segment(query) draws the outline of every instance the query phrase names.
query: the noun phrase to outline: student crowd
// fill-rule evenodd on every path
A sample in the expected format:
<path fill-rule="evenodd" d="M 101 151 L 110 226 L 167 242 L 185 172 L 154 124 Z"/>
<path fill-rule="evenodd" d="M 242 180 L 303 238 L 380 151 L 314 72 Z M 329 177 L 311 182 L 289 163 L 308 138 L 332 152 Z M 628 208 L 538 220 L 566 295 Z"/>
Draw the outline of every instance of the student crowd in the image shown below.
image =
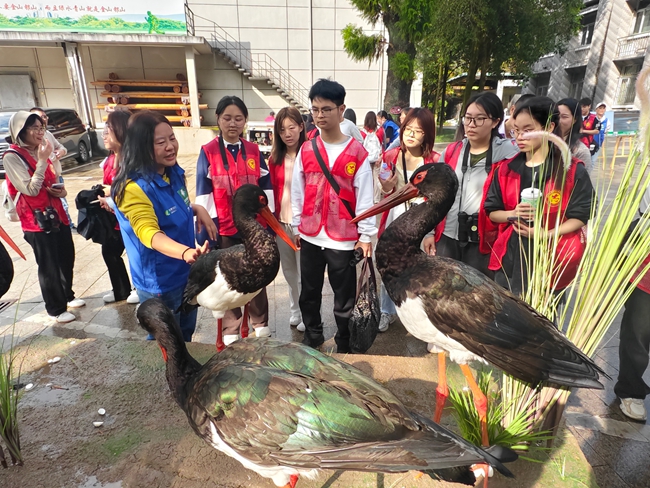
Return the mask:
<path fill-rule="evenodd" d="M 110 113 L 104 131 L 104 142 L 111 155 L 102 163 L 106 196 L 99 199 L 101 206 L 118 218 L 112 240 L 101 247 L 113 289 L 103 300 L 136 302 L 159 296 L 173 310 L 178 311 L 191 263 L 210 249 L 231 247 L 242 242 L 232 219 L 233 193 L 244 183 L 258 184 L 268 195 L 269 206 L 299 249 L 298 253 L 278 238 L 282 269 L 290 289 L 291 325 L 304 333 L 303 343 L 318 349 L 324 341 L 321 308 L 325 270 L 334 293 L 337 352 L 349 352 L 349 322 L 356 295 L 356 268 L 350 265 L 356 248 L 371 256 L 373 238 L 418 201 L 411 200 L 383 215 L 378 223 L 373 217 L 354 224 L 350 222 L 380 199 L 402 188 L 417 168 L 428 163 L 449 164 L 460 181 L 455 201 L 446 218 L 421 242 L 424 252 L 463 261 L 517 294 L 524 292 L 534 244 L 535 218 L 543 218 L 545 232 L 558 227 L 557 259 L 564 271 L 555 284 L 556 291 L 565 288 L 575 276 L 585 245 L 586 227 L 595 195 L 589 175 L 606 129 L 605 104 L 599 104 L 592 115 L 589 100 L 562 99 L 557 103 L 546 97 L 520 96 L 506 120 L 501 100 L 490 91 L 473 95 L 465 107 L 456 140 L 439 153 L 434 150 L 435 124 L 430 110 L 423 108 L 400 108 L 397 122 L 385 111 L 367 113 L 360 132 L 353 111 L 345 108 L 345 88 L 336 82 L 321 78 L 310 90 L 311 115 L 305 118 L 293 107 L 282 108 L 274 117 L 273 147 L 268 162 L 255 144 L 242 138 L 249 112 L 240 98 L 226 95 L 215 108 L 220 134 L 202 148 L 197 162 L 195 203 L 190 203 L 184 172 L 177 162 L 178 143 L 168 119 L 152 111 Z M 9 194 L 14 199 L 26 240 L 33 247 L 47 313 L 62 323 L 76 319 L 67 309 L 85 305 L 73 293 L 74 244 L 61 198 L 66 196 L 65 185 L 58 182 L 57 158 L 42 113 L 20 111 L 10 121 L 12 144 L 4 157 Z M 627 317 L 621 333 L 621 375 L 616 387 L 625 414 L 637 419 L 644 415 L 643 399 L 650 391 L 641 378 L 648 363 L 649 326 Z M 248 304 L 249 320 L 257 337 L 270 336 L 267 294 L 264 289 Z M 241 309 L 230 310 L 223 319 L 225 345 L 237 340 L 242 322 Z M 395 305 L 382 287 L 380 331 L 385 331 L 396 318 Z M 529 133 L 549 131 L 567 142 L 574 157 L 565 164 L 558 149 L 545 138 Z M 196 311 L 175 314 L 186 342 L 190 341 L 196 326 Z M 650 290 L 641 289 L 637 309 L 650 310 Z M 127 249 L 131 280 L 120 255 Z"/>

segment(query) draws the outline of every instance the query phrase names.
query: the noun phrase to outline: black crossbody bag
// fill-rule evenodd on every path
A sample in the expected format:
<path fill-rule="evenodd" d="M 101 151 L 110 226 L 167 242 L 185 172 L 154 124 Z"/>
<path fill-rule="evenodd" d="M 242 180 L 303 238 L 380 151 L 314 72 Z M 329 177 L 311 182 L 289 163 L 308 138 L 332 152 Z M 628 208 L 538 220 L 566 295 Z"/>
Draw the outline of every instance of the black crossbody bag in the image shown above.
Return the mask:
<path fill-rule="evenodd" d="M 356 215 L 352 208 L 350 202 L 344 199 L 340 195 L 340 186 L 333 177 L 327 166 L 324 161 L 319 151 L 316 140 L 315 138 L 311 140 L 313 150 L 323 173 L 333 189 L 353 219 L 357 216 Z"/>

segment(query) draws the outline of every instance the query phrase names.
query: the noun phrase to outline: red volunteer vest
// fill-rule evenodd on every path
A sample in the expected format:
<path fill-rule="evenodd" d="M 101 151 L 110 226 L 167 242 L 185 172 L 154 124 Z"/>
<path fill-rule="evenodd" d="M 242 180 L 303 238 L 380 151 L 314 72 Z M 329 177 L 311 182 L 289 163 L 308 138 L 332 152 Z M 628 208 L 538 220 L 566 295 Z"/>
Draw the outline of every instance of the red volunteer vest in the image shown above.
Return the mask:
<path fill-rule="evenodd" d="M 305 181 L 304 204 L 299 228 L 299 232 L 307 236 L 315 236 L 319 234 L 320 230 L 324 227 L 328 237 L 336 241 L 356 241 L 359 237 L 357 226 L 350 222 L 352 218 L 342 202 L 342 198 L 348 201 L 352 209 L 356 209 L 356 197 L 353 182 L 360 166 L 367 159 L 367 152 L 359 142 L 352 138 L 345 149 L 337 159 L 330 171 L 333 177 L 340 186 L 340 196 L 333 190 L 322 171 L 313 150 L 311 141 L 304 143 L 301 149 L 301 155 Z M 317 146 L 325 164 L 329 166 L 328 157 L 322 140 L 319 135 L 317 139 Z"/>
<path fill-rule="evenodd" d="M 60 198 L 55 198 L 50 196 L 46 189 L 58 181 L 52 164 L 48 159 L 48 166 L 45 172 L 43 183 L 38 195 L 34 196 L 21 195 L 16 205 L 16 210 L 21 222 L 21 226 L 24 232 L 42 232 L 37 223 L 33 214 L 33 210 L 42 210 L 51 205 L 57 212 L 62 225 L 70 225 L 70 222 L 64 209 Z M 7 152 L 13 152 L 23 157 L 21 158 L 28 163 L 30 170 L 30 174 L 33 174 L 37 166 L 37 162 L 25 148 L 12 144 Z M 14 199 L 18 192 L 7 176 L 7 185 L 10 197 Z"/>
<path fill-rule="evenodd" d="M 112 153 L 107 157 L 102 169 L 103 169 L 103 185 L 111 185 L 117 173 L 117 169 L 114 164 L 115 160 L 115 154 Z"/>
<path fill-rule="evenodd" d="M 396 147 L 384 153 L 382 161 L 386 163 L 388 168 L 392 170 L 398 166 L 402 170 L 401 159 L 398 163 L 398 158 L 400 151 L 400 147 Z M 383 212 L 380 221 L 378 232 L 378 238 L 381 236 L 386 227 L 386 223 L 388 218 L 388 212 Z M 440 153 L 432 151 L 428 157 L 424 160 L 423 164 L 436 163 L 440 160 Z M 384 198 L 394 193 L 396 189 L 395 187 L 390 193 L 385 195 Z M 404 179 L 406 180 L 406 175 L 404 175 Z M 380 184 L 378 181 L 376 184 Z"/>
<path fill-rule="evenodd" d="M 274 195 L 275 210 L 274 215 L 279 219 L 284 188 L 285 180 L 285 168 L 284 164 L 275 164 L 271 157 L 268 159 L 268 167 Z"/>
<path fill-rule="evenodd" d="M 560 290 L 566 288 L 574 278 L 586 246 L 586 241 L 583 229 L 579 229 L 573 232 L 559 237 L 557 250 L 556 265 L 562 276 L 553 279 L 556 290 Z M 577 164 L 584 164 L 573 157 L 570 167 L 567 172 L 563 192 L 555 189 L 551 178 L 545 185 L 543 198 L 544 206 L 543 212 L 545 225 L 548 225 L 549 230 L 555 227 L 558 212 L 560 212 L 560 223 L 566 222 L 565 213 L 573 189 Z M 509 168 L 512 159 L 501 164 L 498 176 L 504 204 L 504 210 L 513 210 L 520 201 L 520 175 Z M 506 252 L 508 242 L 514 230 L 513 226 L 509 223 L 498 224 L 493 223 L 488 232 L 496 229 L 496 237 L 493 244 L 490 259 L 489 269 L 496 271 L 501 268 L 501 261 Z M 491 241 L 494 234 L 486 236 L 486 241 Z M 483 219 L 490 220 L 482 209 Z M 490 184 L 492 178 L 488 178 Z"/>
<path fill-rule="evenodd" d="M 582 122 L 583 129 L 588 130 L 594 130 L 596 122 L 596 115 L 590 113 Z M 593 135 L 586 135 L 581 137 L 581 141 L 589 148 L 593 141 L 595 134 Z"/>
<path fill-rule="evenodd" d="M 213 196 L 217 212 L 219 234 L 226 236 L 231 236 L 237 233 L 232 216 L 232 203 L 234 192 L 242 185 L 248 183 L 257 185 L 260 177 L 260 153 L 259 148 L 256 144 L 240 139 L 241 145 L 236 162 L 228 150 L 224 146 L 228 170 L 222 159 L 218 137 L 202 147 L 209 162 L 209 169 L 213 187 Z M 247 158 L 244 160 L 244 153 Z"/>
<path fill-rule="evenodd" d="M 485 218 L 485 213 L 483 209 L 483 205 L 491 182 L 494 169 L 499 166 L 505 161 L 511 160 L 493 161 L 483 188 L 483 196 L 481 204 L 479 208 L 478 231 L 479 237 L 479 251 L 484 254 L 490 254 L 491 247 L 486 241 L 485 237 L 486 233 L 486 226 L 492 222 L 481 217 L 481 213 Z M 445 163 L 449 165 L 455 172 L 459 158 L 462 148 L 462 141 L 458 141 L 449 145 L 445 151 Z M 444 231 L 446 223 L 446 216 L 436 228 L 435 234 L 436 242 L 439 241 Z"/>

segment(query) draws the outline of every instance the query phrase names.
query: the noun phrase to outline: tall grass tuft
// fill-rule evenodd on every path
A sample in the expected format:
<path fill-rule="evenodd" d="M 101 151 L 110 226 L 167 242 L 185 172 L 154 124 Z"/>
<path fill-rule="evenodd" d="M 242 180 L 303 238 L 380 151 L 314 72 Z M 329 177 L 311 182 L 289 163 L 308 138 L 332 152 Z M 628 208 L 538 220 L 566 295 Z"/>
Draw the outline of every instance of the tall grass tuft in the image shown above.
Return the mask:
<path fill-rule="evenodd" d="M 539 234 L 537 228 L 541 219 L 535 218 L 536 227 L 531 251 L 532 269 L 528 277 L 528 290 L 523 298 L 532 306 L 561 325 L 568 338 L 586 354 L 592 356 L 612 323 L 649 266 L 641 267 L 644 260 L 650 253 L 650 217 L 648 213 L 640 217 L 640 222 L 628 238 L 626 234 L 633 220 L 639 217 L 638 211 L 643 194 L 650 183 L 649 164 L 650 131 L 648 127 L 650 114 L 646 84 L 650 68 L 645 68 L 637 79 L 637 92 L 643 104 L 641 119 L 642 123 L 636 146 L 629 154 L 620 184 L 611 203 L 606 198 L 613 185 L 614 159 L 609 167 L 603 162 L 599 172 L 601 176 L 595 185 L 599 198 L 593 204 L 589 239 L 575 280 L 567 289 L 559 293 L 555 290 L 554 279 L 562 268 L 554 259 L 559 236 L 553 230 L 543 229 Z M 503 374 L 502 403 L 507 406 L 503 423 L 507 426 L 516 422 L 522 410 L 526 410 L 536 429 L 545 428 L 557 430 L 570 390 L 564 388 L 546 387 L 534 390 L 528 385 Z M 573 303 L 573 308 L 565 307 L 558 311 L 559 298 L 563 294 L 567 303 Z"/>

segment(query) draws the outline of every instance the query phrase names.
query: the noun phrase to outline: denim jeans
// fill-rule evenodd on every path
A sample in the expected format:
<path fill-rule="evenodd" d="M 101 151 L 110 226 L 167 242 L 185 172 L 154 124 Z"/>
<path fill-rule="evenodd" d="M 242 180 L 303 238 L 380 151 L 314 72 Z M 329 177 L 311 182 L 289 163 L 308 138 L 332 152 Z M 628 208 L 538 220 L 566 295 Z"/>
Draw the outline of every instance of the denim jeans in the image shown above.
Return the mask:
<path fill-rule="evenodd" d="M 383 283 L 381 283 L 380 288 L 380 308 L 382 314 L 386 314 L 395 315 L 396 313 L 396 309 L 395 305 L 388 294 L 385 288 Z"/>
<path fill-rule="evenodd" d="M 185 342 L 191 342 L 192 336 L 196 328 L 197 308 L 186 314 L 176 312 L 181 304 L 183 295 L 184 287 L 171 291 L 155 294 L 140 290 L 136 290 L 141 303 L 151 298 L 159 298 L 172 310 L 175 319 L 180 328 L 183 338 Z M 146 340 L 153 340 L 154 338 L 150 333 Z"/>

